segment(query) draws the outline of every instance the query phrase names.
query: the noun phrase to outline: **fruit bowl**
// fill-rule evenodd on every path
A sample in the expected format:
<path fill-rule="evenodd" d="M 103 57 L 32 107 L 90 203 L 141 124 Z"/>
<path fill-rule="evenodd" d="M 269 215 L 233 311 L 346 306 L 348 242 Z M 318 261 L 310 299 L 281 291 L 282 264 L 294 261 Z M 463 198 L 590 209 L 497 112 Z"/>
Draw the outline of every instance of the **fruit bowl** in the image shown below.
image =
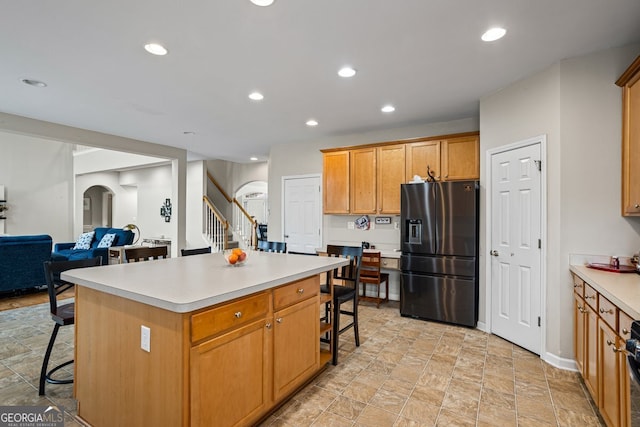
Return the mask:
<path fill-rule="evenodd" d="M 224 257 L 225 261 L 228 265 L 235 266 L 240 266 L 246 263 L 248 257 L 248 253 L 242 249 L 237 248 L 233 249 L 228 249 L 223 252 Z"/>

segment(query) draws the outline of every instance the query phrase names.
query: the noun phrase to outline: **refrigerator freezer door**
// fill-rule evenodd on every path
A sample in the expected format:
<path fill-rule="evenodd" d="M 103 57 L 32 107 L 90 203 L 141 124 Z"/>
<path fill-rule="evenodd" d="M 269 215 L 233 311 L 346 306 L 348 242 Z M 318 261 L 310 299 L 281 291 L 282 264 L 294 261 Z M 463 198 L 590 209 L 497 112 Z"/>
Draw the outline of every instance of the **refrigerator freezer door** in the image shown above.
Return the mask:
<path fill-rule="evenodd" d="M 471 327 L 475 327 L 477 323 L 477 297 L 475 281 L 471 279 L 442 276 L 432 276 L 403 272 L 401 276 L 400 315 L 457 324 Z"/>
<path fill-rule="evenodd" d="M 438 255 L 449 255 L 473 257 L 477 256 L 477 193 L 477 181 L 460 181 L 458 182 L 438 182 L 434 184 L 437 188 L 437 202 L 439 207 L 436 211 L 435 231 L 436 251 Z"/>
<path fill-rule="evenodd" d="M 401 184 L 401 246 L 402 252 L 411 253 L 434 254 L 436 249 L 434 232 L 435 224 L 435 212 L 436 208 L 435 201 L 435 186 L 431 183 L 417 183 L 413 184 Z"/>
<path fill-rule="evenodd" d="M 401 259 L 401 270 L 405 271 L 409 271 L 420 274 L 433 274 L 457 276 L 465 276 L 473 278 L 476 273 L 476 259 L 472 257 L 456 257 L 434 256 L 407 254 L 402 254 Z"/>

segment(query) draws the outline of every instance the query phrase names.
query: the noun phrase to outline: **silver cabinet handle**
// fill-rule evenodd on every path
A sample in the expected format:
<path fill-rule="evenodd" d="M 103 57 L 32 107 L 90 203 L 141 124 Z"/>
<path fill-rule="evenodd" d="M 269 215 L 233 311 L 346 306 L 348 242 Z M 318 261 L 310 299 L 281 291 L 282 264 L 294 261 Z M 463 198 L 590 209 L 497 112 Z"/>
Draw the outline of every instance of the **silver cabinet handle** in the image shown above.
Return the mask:
<path fill-rule="evenodd" d="M 299 288 L 297 291 L 298 294 L 302 294 L 304 293 L 304 289 L 303 288 Z"/>
<path fill-rule="evenodd" d="M 490 255 L 498 257 L 496 256 L 499 256 L 499 252 L 496 250 L 491 250 L 490 253 Z"/>
<path fill-rule="evenodd" d="M 633 206 L 637 209 L 640 208 L 640 204 L 637 204 L 637 203 Z"/>
<path fill-rule="evenodd" d="M 600 313 L 605 314 L 603 313 L 613 314 L 613 309 L 606 310 L 602 308 L 599 309 Z"/>
<path fill-rule="evenodd" d="M 584 299 L 594 299 L 597 297 L 594 295 L 589 295 L 584 297 L 586 298 Z"/>
<path fill-rule="evenodd" d="M 624 328 L 622 329 L 622 333 L 623 335 L 627 335 L 631 332 L 628 329 Z"/>
<path fill-rule="evenodd" d="M 283 320 L 280 316 L 280 318 L 277 318 L 276 321 L 278 323 L 282 323 L 282 319 Z"/>
<path fill-rule="evenodd" d="M 272 325 L 271 323 L 266 323 L 265 326 L 267 329 L 271 329 Z"/>
<path fill-rule="evenodd" d="M 241 318 L 242 316 L 242 312 L 238 311 L 239 312 L 234 313 L 234 316 L 237 318 Z"/>

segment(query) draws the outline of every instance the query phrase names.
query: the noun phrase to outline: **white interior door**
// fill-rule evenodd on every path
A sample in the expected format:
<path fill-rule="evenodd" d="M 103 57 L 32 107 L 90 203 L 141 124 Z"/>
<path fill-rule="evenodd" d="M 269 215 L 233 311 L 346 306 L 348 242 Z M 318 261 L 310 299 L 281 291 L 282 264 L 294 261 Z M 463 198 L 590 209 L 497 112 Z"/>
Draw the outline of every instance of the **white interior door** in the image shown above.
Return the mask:
<path fill-rule="evenodd" d="M 320 176 L 309 176 L 305 177 L 283 177 L 283 229 L 284 239 L 287 244 L 287 251 L 314 253 L 321 245 L 321 218 L 322 214 L 320 202 Z"/>
<path fill-rule="evenodd" d="M 541 222 L 542 218 L 541 173 L 539 169 L 541 158 L 541 143 L 534 144 L 496 153 L 491 156 L 491 249 L 491 332 L 535 353 L 541 354 Z"/>

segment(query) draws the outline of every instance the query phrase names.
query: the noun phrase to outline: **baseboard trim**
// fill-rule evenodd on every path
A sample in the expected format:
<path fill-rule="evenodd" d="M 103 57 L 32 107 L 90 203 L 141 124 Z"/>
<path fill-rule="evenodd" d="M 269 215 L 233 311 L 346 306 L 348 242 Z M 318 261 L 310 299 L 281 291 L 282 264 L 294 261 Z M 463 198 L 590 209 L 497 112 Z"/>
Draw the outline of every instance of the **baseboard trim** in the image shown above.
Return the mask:
<path fill-rule="evenodd" d="M 547 363 L 559 369 L 577 372 L 578 370 L 575 360 L 573 359 L 562 358 L 558 356 L 548 352 L 540 357 Z"/>

